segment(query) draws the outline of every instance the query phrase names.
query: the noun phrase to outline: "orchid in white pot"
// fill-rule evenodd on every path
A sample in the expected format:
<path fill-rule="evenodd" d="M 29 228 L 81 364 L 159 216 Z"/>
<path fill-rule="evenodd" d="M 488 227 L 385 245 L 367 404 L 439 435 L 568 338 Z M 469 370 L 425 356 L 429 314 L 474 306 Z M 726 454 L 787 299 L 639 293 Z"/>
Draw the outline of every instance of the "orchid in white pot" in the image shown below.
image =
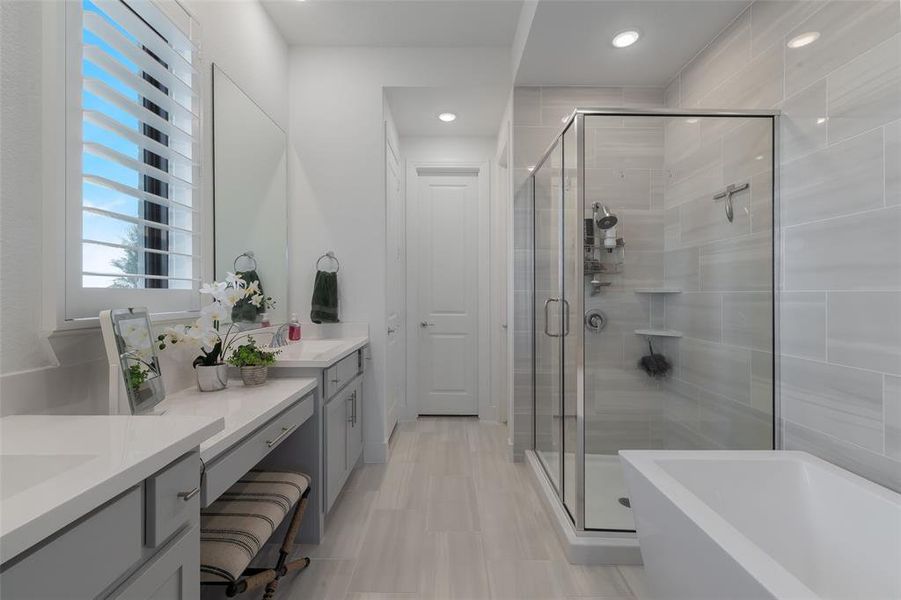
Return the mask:
<path fill-rule="evenodd" d="M 196 349 L 197 354 L 192 363 L 197 373 L 198 385 L 203 392 L 226 388 L 227 380 L 227 365 L 225 361 L 229 355 L 235 342 L 248 334 L 241 333 L 235 324 L 225 322 L 236 303 L 245 299 L 255 305 L 265 302 L 265 298 L 260 292 L 259 281 L 248 283 L 239 275 L 228 272 L 225 282 L 215 282 L 203 285 L 199 291 L 202 295 L 211 297 L 211 301 L 200 310 L 201 315 L 193 324 L 166 328 L 158 338 L 159 349 L 163 350 L 169 345 L 181 344 Z"/>

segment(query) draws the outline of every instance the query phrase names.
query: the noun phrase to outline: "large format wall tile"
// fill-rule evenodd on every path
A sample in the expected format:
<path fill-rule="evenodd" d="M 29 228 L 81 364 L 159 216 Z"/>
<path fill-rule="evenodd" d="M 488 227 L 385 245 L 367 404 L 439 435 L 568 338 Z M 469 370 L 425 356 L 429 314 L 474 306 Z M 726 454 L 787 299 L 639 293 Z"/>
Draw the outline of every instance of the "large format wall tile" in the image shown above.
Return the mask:
<path fill-rule="evenodd" d="M 772 123 L 770 119 L 750 119 L 743 125 L 725 135 L 723 139 L 723 166 L 725 182 L 737 184 L 749 181 L 753 175 L 765 172 L 771 169 L 773 145 L 772 134 Z"/>
<path fill-rule="evenodd" d="M 901 461 L 901 377 L 884 375 L 884 392 L 883 396 L 885 420 L 885 450 L 887 455 Z"/>
<path fill-rule="evenodd" d="M 731 77 L 739 67 L 745 64 L 750 56 L 750 11 L 745 11 L 700 54 L 687 65 L 682 74 L 682 104 L 686 107 L 693 107 L 711 90 Z"/>
<path fill-rule="evenodd" d="M 859 1 L 831 1 L 787 34 L 787 40 L 801 34 L 813 31 L 821 33 L 819 39 L 813 43 L 799 48 L 785 50 L 785 75 L 786 95 L 791 95 L 805 88 L 898 32 L 901 21 L 899 17 L 899 3 L 893 0 Z"/>
<path fill-rule="evenodd" d="M 750 205 L 751 193 L 750 189 L 736 193 L 732 196 L 733 216 L 733 222 L 729 221 L 726 215 L 725 199 L 714 200 L 712 196 L 720 190 L 713 189 L 706 194 L 694 200 L 684 203 L 679 207 L 681 216 L 680 223 L 681 243 L 686 244 L 699 244 L 726 239 L 734 238 L 749 234 L 751 230 L 751 209 Z"/>
<path fill-rule="evenodd" d="M 699 256 L 701 289 L 708 291 L 768 291 L 772 289 L 772 239 L 767 231 L 735 240 L 718 242 L 701 247 Z"/>
<path fill-rule="evenodd" d="M 594 202 L 600 202 L 613 209 L 641 209 L 648 210 L 650 206 L 650 170 L 644 169 L 585 168 L 585 192 L 586 208 Z"/>
<path fill-rule="evenodd" d="M 667 250 L 664 254 L 664 281 L 667 286 L 672 286 L 687 291 L 700 289 L 699 252 L 698 247 L 675 250 Z"/>
<path fill-rule="evenodd" d="M 901 290 L 901 207 L 893 207 L 789 228 L 784 231 L 784 248 L 785 290 Z"/>
<path fill-rule="evenodd" d="M 766 414 L 773 415 L 774 389 L 774 382 L 773 378 L 774 368 L 774 355 L 770 352 L 752 351 L 751 356 L 751 405 L 757 410 Z"/>
<path fill-rule="evenodd" d="M 825 361 L 826 357 L 826 292 L 793 292 L 783 291 L 780 295 L 780 352 L 785 355 L 807 358 Z"/>
<path fill-rule="evenodd" d="M 746 347 L 762 351 L 772 351 L 773 339 L 773 295 L 769 292 L 738 292 L 723 294 L 723 311 L 722 316 L 723 342 L 730 345 Z"/>
<path fill-rule="evenodd" d="M 901 118 L 901 33 L 884 42 L 835 71 L 827 79 L 829 115 L 828 132 L 830 143 L 845 139 Z"/>
<path fill-rule="evenodd" d="M 901 120 L 900 120 L 886 126 L 884 130 L 885 158 L 885 202 L 887 206 L 891 206 L 901 204 Z"/>
<path fill-rule="evenodd" d="M 790 225 L 858 212 L 883 206 L 883 137 L 880 129 L 868 133 L 829 147 L 783 165 L 781 183 L 783 225 Z"/>
<path fill-rule="evenodd" d="M 785 419 L 825 433 L 877 452 L 883 451 L 882 398 L 882 375 L 874 372 L 783 356 L 780 361 L 782 414 Z"/>
<path fill-rule="evenodd" d="M 844 439 L 822 433 L 792 422 L 786 422 L 784 430 L 784 449 L 805 451 L 876 482 L 901 493 L 901 461 L 884 455 L 877 451 L 869 450 Z"/>
<path fill-rule="evenodd" d="M 683 337 L 680 344 L 681 379 L 711 393 L 745 403 L 750 405 L 750 376 L 751 350 L 689 339 Z"/>
<path fill-rule="evenodd" d="M 783 52 L 779 46 L 774 46 L 740 69 L 728 80 L 701 99 L 700 106 L 712 108 L 723 107 L 749 109 L 769 109 L 781 100 L 783 95 Z"/>
<path fill-rule="evenodd" d="M 809 87 L 786 99 L 782 107 L 782 118 L 780 122 L 782 129 L 782 140 L 783 162 L 788 162 L 815 151 L 823 149 L 827 146 L 827 100 L 826 79 L 817 82 Z"/>
<path fill-rule="evenodd" d="M 533 125 L 541 125 L 541 88 L 537 87 L 516 87 L 514 91 L 513 102 L 513 122 L 518 126 Z"/>
<path fill-rule="evenodd" d="M 901 292 L 829 292 L 828 297 L 828 322 L 827 353 L 830 362 L 901 375 Z"/>
<path fill-rule="evenodd" d="M 722 337 L 722 295 L 718 293 L 696 292 L 684 292 L 671 295 L 665 299 L 665 325 L 667 329 L 672 329 L 683 332 L 686 336 L 711 341 L 720 341 Z"/>

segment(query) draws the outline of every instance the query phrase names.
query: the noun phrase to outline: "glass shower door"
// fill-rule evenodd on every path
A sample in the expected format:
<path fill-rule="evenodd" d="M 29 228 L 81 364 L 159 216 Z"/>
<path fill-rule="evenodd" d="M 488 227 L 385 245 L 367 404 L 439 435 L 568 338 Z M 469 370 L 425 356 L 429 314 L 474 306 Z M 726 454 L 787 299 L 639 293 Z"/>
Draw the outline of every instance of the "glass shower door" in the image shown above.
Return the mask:
<path fill-rule="evenodd" d="M 563 446 L 561 419 L 562 415 L 562 380 L 561 363 L 563 326 L 562 317 L 561 271 L 562 147 L 559 143 L 534 172 L 534 326 L 535 422 L 534 440 L 536 452 L 557 492 L 561 493 Z"/>

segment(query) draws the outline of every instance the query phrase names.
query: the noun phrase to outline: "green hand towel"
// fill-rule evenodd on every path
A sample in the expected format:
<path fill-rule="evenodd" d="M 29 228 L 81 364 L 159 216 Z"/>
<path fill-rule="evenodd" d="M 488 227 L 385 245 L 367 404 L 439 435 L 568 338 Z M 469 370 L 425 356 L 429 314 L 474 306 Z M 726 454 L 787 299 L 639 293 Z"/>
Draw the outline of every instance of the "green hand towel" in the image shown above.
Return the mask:
<path fill-rule="evenodd" d="M 260 307 L 256 307 L 251 303 L 249 298 L 243 298 L 236 303 L 232 309 L 232 320 L 234 323 L 243 322 L 255 322 L 257 318 L 264 310 Z M 247 270 L 249 271 L 237 272 L 236 275 L 241 275 L 246 284 L 250 284 L 254 281 L 260 281 L 259 287 L 261 295 L 263 292 L 262 284 L 256 270 Z"/>
<path fill-rule="evenodd" d="M 336 323 L 339 321 L 338 316 L 338 297 L 337 274 L 333 272 L 317 271 L 312 298 L 311 319 L 313 323 Z"/>

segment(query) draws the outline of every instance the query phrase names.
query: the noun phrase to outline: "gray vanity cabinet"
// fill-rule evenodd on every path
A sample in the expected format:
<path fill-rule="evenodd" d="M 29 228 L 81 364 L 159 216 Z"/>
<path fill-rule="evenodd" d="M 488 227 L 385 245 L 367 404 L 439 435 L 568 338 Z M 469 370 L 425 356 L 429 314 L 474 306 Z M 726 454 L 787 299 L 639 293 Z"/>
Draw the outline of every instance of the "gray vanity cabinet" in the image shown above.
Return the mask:
<path fill-rule="evenodd" d="M 347 480 L 362 455 L 363 447 L 362 418 L 362 382 L 363 360 L 360 352 L 355 352 L 324 371 L 325 383 L 323 387 L 328 395 L 325 400 L 324 421 L 325 445 L 325 513 L 329 512 Z"/>
<path fill-rule="evenodd" d="M 146 479 L 0 567 L 0 587 L 4 600 L 86 600 L 100 598 L 131 600 L 196 600 L 199 593 L 199 505 L 200 463 L 199 452 L 195 449 Z"/>

